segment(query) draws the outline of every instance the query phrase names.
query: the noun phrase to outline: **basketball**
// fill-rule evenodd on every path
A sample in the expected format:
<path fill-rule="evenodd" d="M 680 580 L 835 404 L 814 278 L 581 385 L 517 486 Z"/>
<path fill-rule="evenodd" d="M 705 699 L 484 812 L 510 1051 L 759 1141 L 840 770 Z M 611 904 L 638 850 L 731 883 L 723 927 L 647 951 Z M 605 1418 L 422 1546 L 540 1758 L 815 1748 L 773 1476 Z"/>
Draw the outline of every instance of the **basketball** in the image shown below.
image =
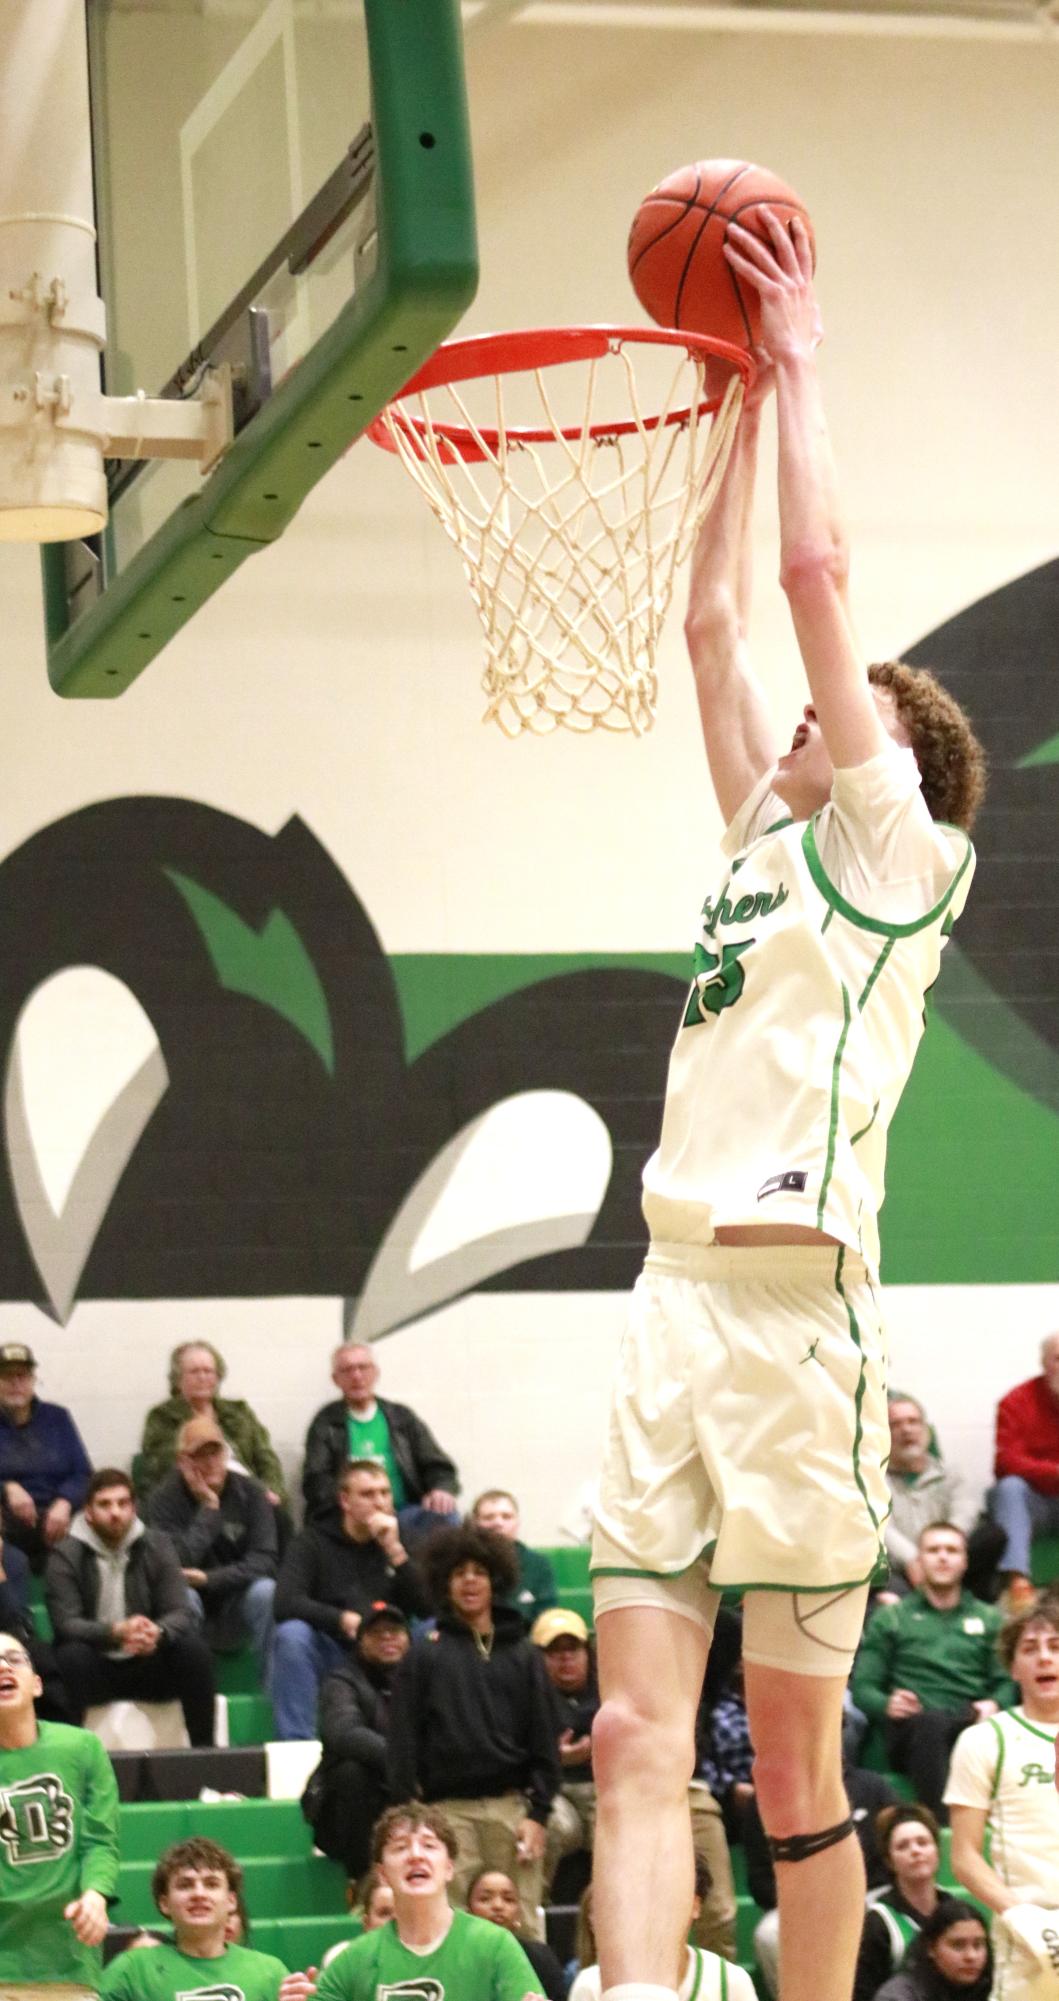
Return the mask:
<path fill-rule="evenodd" d="M 661 325 L 710 335 L 744 347 L 754 346 L 761 336 L 758 294 L 729 265 L 722 252 L 728 225 L 732 220 L 765 237 L 759 211 L 767 205 L 785 225 L 798 215 L 808 231 L 815 267 L 815 244 L 810 217 L 794 190 L 766 168 L 734 160 L 710 160 L 683 167 L 667 177 L 645 197 L 634 218 L 628 241 L 628 267 L 634 290 L 647 313 Z"/>

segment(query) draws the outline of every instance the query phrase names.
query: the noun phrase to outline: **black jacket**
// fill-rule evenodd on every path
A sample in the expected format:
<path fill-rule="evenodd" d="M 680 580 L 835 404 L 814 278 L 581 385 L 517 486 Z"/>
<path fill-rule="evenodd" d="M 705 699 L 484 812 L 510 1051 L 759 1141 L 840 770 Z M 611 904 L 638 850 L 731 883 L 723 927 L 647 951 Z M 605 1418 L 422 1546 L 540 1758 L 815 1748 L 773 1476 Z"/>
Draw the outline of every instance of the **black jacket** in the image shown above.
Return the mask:
<path fill-rule="evenodd" d="M 151 1525 L 165 1533 L 174 1545 L 181 1567 L 204 1570 L 207 1582 L 198 1588 L 208 1612 L 211 1604 L 246 1587 L 256 1579 L 276 1575 L 277 1539 L 274 1513 L 259 1482 L 248 1476 L 228 1472 L 216 1511 L 199 1502 L 186 1485 L 177 1467 L 156 1488 L 146 1508 Z"/>
<path fill-rule="evenodd" d="M 556 1709 L 540 1651 L 527 1639 L 520 1615 L 510 1607 L 494 1608 L 495 1637 L 490 1659 L 480 1655 L 471 1629 L 452 1614 L 442 1614 L 436 1629 L 416 1641 L 402 1663 L 395 1680 L 388 1741 L 388 1785 L 392 1800 L 491 1797 L 514 1789 L 526 1792 L 529 1816 L 545 1824 L 560 1781 Z"/>
<path fill-rule="evenodd" d="M 48 1556 L 45 1577 L 45 1597 L 57 1645 L 75 1640 L 104 1650 L 114 1645 L 109 1627 L 96 1617 L 100 1586 L 99 1561 L 92 1548 L 75 1536 L 64 1537 Z M 195 1627 L 187 1586 L 176 1553 L 164 1535 L 148 1530 L 131 1545 L 125 1576 L 126 1614 L 147 1616 L 160 1626 L 167 1640 L 186 1637 Z"/>
<path fill-rule="evenodd" d="M 354 1652 L 349 1661 L 331 1672 L 322 1683 L 319 1704 L 319 1721 L 323 1768 L 351 1759 L 382 1777 L 386 1766 L 386 1742 L 393 1685 L 397 1669 L 369 1666 Z"/>
<path fill-rule="evenodd" d="M 317 1629 L 341 1639 L 341 1614 L 348 1609 L 363 1614 L 379 1599 L 392 1603 L 411 1617 L 426 1617 L 432 1608 L 412 1560 L 394 1567 L 375 1540 L 361 1543 L 346 1535 L 342 1529 L 325 1522 L 307 1527 L 294 1537 L 285 1554 L 279 1575 L 274 1608 L 277 1623 L 298 1618 Z"/>
<path fill-rule="evenodd" d="M 379 1398 L 377 1404 L 386 1417 L 394 1456 L 406 1488 L 408 1503 L 419 1502 L 425 1494 L 439 1488 L 454 1495 L 460 1491 L 455 1465 L 443 1451 L 427 1425 L 408 1406 Z M 302 1483 L 308 1519 L 317 1520 L 336 1513 L 336 1487 L 339 1474 L 349 1458 L 347 1419 L 347 1405 L 341 1397 L 324 1406 L 313 1419 L 307 1433 Z"/>

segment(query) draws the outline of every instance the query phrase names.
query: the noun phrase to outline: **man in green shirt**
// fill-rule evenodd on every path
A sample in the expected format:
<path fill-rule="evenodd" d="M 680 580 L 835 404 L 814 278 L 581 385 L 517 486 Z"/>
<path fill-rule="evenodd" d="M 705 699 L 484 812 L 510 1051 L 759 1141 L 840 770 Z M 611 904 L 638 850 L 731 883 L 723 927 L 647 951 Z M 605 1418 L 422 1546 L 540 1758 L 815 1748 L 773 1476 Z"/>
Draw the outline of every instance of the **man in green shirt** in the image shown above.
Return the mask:
<path fill-rule="evenodd" d="M 208 1838 L 195 1837 L 173 1845 L 160 1857 L 152 1881 L 152 1894 L 159 1911 L 173 1923 L 174 1941 L 142 1950 L 128 1950 L 110 1964 L 101 1986 L 102 2001 L 276 2001 L 288 1971 L 276 1958 L 226 1941 L 226 1932 L 242 1886 L 242 1870 L 230 1853 Z"/>
<path fill-rule="evenodd" d="M 279 2001 L 370 2001 L 404 1998 L 408 2001 L 543 2001 L 528 1959 L 512 1933 L 462 1911 L 453 1911 L 447 1898 L 457 1852 L 456 1833 L 435 1806 L 413 1803 L 392 1808 L 377 1822 L 373 1846 L 373 1862 L 394 1893 L 394 1919 L 354 1940 L 320 1973 L 292 1974 L 282 1984 Z"/>
<path fill-rule="evenodd" d="M 6 2001 L 32 2001 L 42 1988 L 67 1994 L 72 2001 L 96 1994 L 102 1974 L 101 1945 L 107 1930 L 109 1900 L 115 1893 L 118 1874 L 118 1794 L 111 1762 L 95 1735 L 69 1725 L 37 1721 L 34 1704 L 43 1691 L 27 1651 L 17 1637 L 0 1632 L 0 1988 Z"/>
<path fill-rule="evenodd" d="M 942 1797 L 952 1745 L 960 1731 L 1014 1700 L 1014 1689 L 996 1654 L 996 1639 L 1003 1618 L 997 1607 L 975 1599 L 964 1587 L 967 1559 L 966 1537 L 956 1525 L 938 1522 L 922 1530 L 916 1547 L 921 1584 L 897 1603 L 878 1610 L 866 1628 L 851 1680 L 852 1699 L 873 1722 L 885 1723 L 889 1763 L 912 1779 L 918 1799 L 943 1819 Z"/>

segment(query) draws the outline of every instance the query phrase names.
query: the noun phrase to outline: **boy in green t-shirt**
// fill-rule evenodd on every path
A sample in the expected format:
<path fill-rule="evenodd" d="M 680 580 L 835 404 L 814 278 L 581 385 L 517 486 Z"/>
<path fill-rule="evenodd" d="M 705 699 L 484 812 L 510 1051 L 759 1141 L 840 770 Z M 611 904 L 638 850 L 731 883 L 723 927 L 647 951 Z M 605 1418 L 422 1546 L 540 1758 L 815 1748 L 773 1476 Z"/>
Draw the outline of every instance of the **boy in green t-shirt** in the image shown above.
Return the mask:
<path fill-rule="evenodd" d="M 125 1952 L 109 1966 L 100 1990 L 104 2001 L 276 2001 L 288 1970 L 274 1957 L 226 1941 L 226 1931 L 242 1886 L 242 1870 L 228 1851 L 206 1838 L 197 1837 L 172 1845 L 160 1858 L 152 1879 L 152 1894 L 159 1911 L 174 1924 L 174 1942 Z"/>
<path fill-rule="evenodd" d="M 372 1856 L 380 1874 L 394 1892 L 394 1919 L 350 1942 L 322 1972 L 289 1975 L 280 1989 L 279 2001 L 383 2001 L 383 1997 L 409 1996 L 411 2001 L 543 2001 L 531 1965 L 511 1932 L 450 1907 L 447 1893 L 454 1871 L 458 1843 L 451 1825 L 436 1807 L 417 1803 L 391 1808 L 376 1824 Z"/>
<path fill-rule="evenodd" d="M 7 2001 L 31 2001 L 41 1988 L 64 1989 L 72 2001 L 95 1994 L 102 1975 L 101 1945 L 107 1931 L 108 1901 L 115 1892 L 118 1874 L 118 1793 L 111 1762 L 96 1736 L 73 1726 L 37 1721 L 35 1703 L 43 1689 L 26 1650 L 17 1637 L 0 1632 L 0 1990 Z"/>

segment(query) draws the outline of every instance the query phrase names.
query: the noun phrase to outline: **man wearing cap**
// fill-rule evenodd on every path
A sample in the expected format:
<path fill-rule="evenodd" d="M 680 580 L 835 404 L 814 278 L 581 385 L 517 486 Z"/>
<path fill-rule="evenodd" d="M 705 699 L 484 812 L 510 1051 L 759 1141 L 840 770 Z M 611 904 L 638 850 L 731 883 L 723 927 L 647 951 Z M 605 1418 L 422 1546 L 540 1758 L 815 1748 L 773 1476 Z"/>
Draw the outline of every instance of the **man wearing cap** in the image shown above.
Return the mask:
<path fill-rule="evenodd" d="M 416 1569 L 403 1544 L 389 1481 L 383 1468 L 371 1459 L 349 1462 L 337 1484 L 338 1523 L 310 1523 L 292 1541 L 284 1557 L 276 1592 L 272 1695 L 278 1737 L 309 1740 L 317 1736 L 317 1703 L 324 1676 L 346 1662 L 366 1612 L 378 1600 L 393 1604 L 409 1617 L 426 1616 L 431 1607 Z"/>
<path fill-rule="evenodd" d="M 0 1487 L 3 1537 L 26 1552 L 35 1569 L 42 1568 L 48 1550 L 66 1535 L 74 1512 L 83 1504 L 92 1466 L 71 1413 L 60 1405 L 43 1402 L 36 1395 L 36 1358 L 28 1345 L 10 1341 L 0 1346 Z"/>
<path fill-rule="evenodd" d="M 386 1745 L 393 1678 L 410 1645 L 409 1622 L 399 1605 L 377 1600 L 363 1615 L 350 1658 L 325 1678 L 320 1692 L 319 1723 L 322 1748 L 322 1761 L 309 1780 L 302 1804 L 318 1847 L 343 1864 L 350 1879 L 364 1875 L 370 1861 L 372 1828 L 387 1802 Z"/>
<path fill-rule="evenodd" d="M 585 1621 L 575 1611 L 557 1608 L 545 1611 L 534 1623 L 530 1638 L 541 1650 L 561 1721 L 558 1745 L 563 1777 L 549 1817 L 545 1855 L 543 1898 L 548 1903 L 555 1873 L 562 1858 L 580 1851 L 592 1852 L 595 1837 L 596 1793 L 592 1764 L 591 1727 L 600 1703 L 594 1655 Z M 694 1782 L 688 1790 L 694 1852 L 705 1865 L 710 1884 L 695 1919 L 694 1943 L 708 1950 L 734 1959 L 736 1900 L 721 1808 L 705 1786 Z"/>
<path fill-rule="evenodd" d="M 176 1549 L 194 1606 L 204 1621 L 206 1637 L 216 1652 L 237 1651 L 247 1638 L 252 1642 L 263 1681 L 267 1680 L 270 1664 L 277 1549 L 276 1522 L 264 1488 L 252 1477 L 229 1470 L 229 1448 L 214 1418 L 196 1415 L 179 1430 L 177 1464 L 154 1491 L 147 1510 L 149 1524 L 168 1535 Z"/>

